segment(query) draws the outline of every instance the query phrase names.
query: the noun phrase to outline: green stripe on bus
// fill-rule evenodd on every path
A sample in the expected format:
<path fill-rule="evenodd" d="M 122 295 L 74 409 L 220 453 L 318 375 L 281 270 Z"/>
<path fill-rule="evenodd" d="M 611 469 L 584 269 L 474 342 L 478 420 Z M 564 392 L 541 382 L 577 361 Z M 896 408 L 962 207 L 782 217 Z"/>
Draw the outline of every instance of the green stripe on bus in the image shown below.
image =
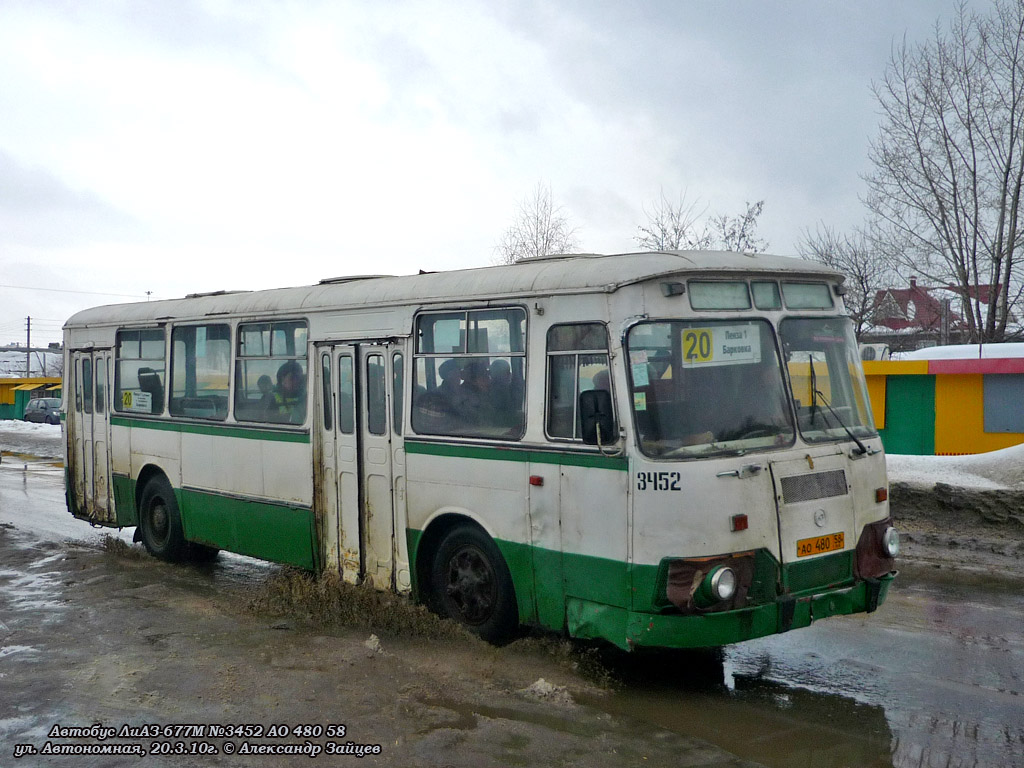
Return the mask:
<path fill-rule="evenodd" d="M 667 600 L 659 593 L 658 564 L 633 564 L 574 553 L 565 553 L 499 539 L 494 541 L 507 562 L 516 592 L 520 621 L 556 631 L 566 629 L 573 637 L 605 639 L 624 649 L 645 645 L 683 648 L 723 645 L 785 631 L 782 606 L 773 590 L 739 610 L 684 615 L 664 610 Z M 799 609 L 790 627 L 803 627 L 820 618 L 866 611 L 869 587 L 866 582 L 854 583 L 852 577 L 832 582 L 833 570 L 847 568 L 854 553 L 844 552 L 822 558 L 812 566 L 817 575 L 805 574 L 802 579 L 804 590 L 794 594 Z M 416 574 L 416 559 L 433 554 L 420 551 L 423 531 L 406 529 L 412 570 Z M 804 564 L 779 564 L 765 551 L 765 556 L 775 563 L 774 578 L 778 578 L 778 570 L 801 569 Z M 885 599 L 891 575 L 882 579 L 879 605 Z M 416 584 L 418 598 L 425 601 L 427 585 Z"/>
<path fill-rule="evenodd" d="M 552 450 L 551 451 L 517 446 L 490 446 L 418 441 L 406 439 L 404 448 L 408 454 L 416 454 L 488 460 L 540 463 L 626 471 L 629 463 L 625 457 L 600 455 Z"/>
<path fill-rule="evenodd" d="M 111 478 L 118 527 L 134 526 L 138 524 L 135 494 L 135 481 L 129 476 L 118 473 L 112 473 Z"/>
<path fill-rule="evenodd" d="M 317 570 L 319 560 L 314 515 L 312 509 L 230 496 L 192 489 L 175 489 L 181 511 L 186 539 L 210 545 L 233 552 L 311 570 Z"/>
<path fill-rule="evenodd" d="M 188 423 L 160 420 L 140 419 L 113 415 L 110 420 L 111 425 L 117 426 L 215 436 L 297 443 L 310 443 L 309 432 L 274 431 L 255 427 L 247 427 L 234 424 L 229 425 Z"/>

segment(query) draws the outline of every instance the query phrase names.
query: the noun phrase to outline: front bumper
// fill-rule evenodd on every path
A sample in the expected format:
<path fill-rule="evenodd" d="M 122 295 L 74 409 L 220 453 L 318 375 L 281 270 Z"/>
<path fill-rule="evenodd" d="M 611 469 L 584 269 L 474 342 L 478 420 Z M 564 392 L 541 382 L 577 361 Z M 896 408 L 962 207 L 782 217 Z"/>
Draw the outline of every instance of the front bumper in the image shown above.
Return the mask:
<path fill-rule="evenodd" d="M 877 579 L 866 579 L 852 586 L 785 596 L 773 602 L 735 610 L 691 615 L 657 614 L 629 612 L 626 625 L 626 647 L 698 648 L 720 646 L 809 626 L 813 621 L 834 616 L 873 611 L 885 601 L 889 587 L 897 572 L 893 571 Z"/>

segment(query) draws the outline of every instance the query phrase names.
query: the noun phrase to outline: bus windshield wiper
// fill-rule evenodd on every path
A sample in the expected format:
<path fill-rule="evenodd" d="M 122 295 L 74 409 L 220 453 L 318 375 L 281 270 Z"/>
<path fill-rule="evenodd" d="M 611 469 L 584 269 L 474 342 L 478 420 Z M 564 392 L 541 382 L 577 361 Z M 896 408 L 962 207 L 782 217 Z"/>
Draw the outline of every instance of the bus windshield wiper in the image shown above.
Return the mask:
<path fill-rule="evenodd" d="M 813 392 L 818 396 L 837 422 L 845 431 L 848 435 L 857 445 L 857 449 L 855 449 L 860 456 L 868 453 L 868 449 L 864 444 L 852 431 L 845 423 L 832 407 L 826 397 L 820 390 L 814 389 Z"/>
<path fill-rule="evenodd" d="M 808 358 L 810 369 L 811 402 L 810 411 L 810 424 L 813 426 L 817 410 L 817 395 L 820 393 L 817 387 L 815 365 L 813 357 L 808 353 Z"/>

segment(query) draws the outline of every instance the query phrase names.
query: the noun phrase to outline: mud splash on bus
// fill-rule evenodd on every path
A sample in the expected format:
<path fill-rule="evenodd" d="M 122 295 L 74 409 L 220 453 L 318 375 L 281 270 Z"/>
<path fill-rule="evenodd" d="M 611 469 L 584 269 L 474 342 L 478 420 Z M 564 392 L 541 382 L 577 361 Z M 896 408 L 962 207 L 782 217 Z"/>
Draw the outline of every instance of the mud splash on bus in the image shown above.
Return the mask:
<path fill-rule="evenodd" d="M 285 567 L 272 574 L 255 588 L 255 594 L 249 599 L 247 608 L 253 614 L 283 617 L 316 628 L 344 627 L 368 629 L 377 633 L 400 636 L 472 642 L 476 639 L 458 624 L 444 620 L 429 611 L 426 607 L 414 604 L 406 597 L 387 591 L 380 591 L 368 586 L 356 586 L 346 583 L 335 574 L 314 575 L 304 571 Z"/>

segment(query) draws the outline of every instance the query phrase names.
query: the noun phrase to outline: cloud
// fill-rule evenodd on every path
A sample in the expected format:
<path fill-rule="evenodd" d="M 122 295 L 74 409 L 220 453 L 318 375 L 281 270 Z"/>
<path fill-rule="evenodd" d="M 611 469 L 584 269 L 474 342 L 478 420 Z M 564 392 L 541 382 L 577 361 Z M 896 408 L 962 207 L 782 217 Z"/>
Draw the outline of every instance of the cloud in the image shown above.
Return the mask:
<path fill-rule="evenodd" d="M 4 232 L 3 247 L 21 246 L 64 247 L 91 244 L 108 240 L 140 236 L 141 229 L 137 221 L 104 201 L 92 192 L 73 188 L 45 169 L 21 164 L 10 154 L 0 149 L 0 231 Z"/>

